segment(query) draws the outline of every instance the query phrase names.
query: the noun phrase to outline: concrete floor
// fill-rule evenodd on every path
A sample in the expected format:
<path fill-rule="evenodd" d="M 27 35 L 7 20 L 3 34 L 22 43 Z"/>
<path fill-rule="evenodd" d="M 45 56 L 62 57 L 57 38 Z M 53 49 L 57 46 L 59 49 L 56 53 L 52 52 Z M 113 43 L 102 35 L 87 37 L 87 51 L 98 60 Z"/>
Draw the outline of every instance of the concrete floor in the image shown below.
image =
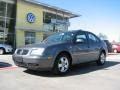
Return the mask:
<path fill-rule="evenodd" d="M 43 72 L 31 71 L 21 68 L 15 66 L 12 60 L 11 55 L 1 55 L 0 58 L 0 90 L 120 90 L 120 55 L 110 55 L 107 59 L 107 61 L 105 65 L 103 66 L 97 66 L 96 63 L 82 64 L 74 66 L 68 74 L 64 76 L 58 76 L 54 75 L 50 72 Z"/>

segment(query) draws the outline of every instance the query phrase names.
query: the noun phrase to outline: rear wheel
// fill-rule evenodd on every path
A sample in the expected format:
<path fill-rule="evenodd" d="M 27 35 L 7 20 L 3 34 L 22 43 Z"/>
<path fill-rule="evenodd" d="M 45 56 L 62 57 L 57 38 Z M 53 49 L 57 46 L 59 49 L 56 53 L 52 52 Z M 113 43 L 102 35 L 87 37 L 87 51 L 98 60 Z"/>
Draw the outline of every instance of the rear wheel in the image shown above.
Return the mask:
<path fill-rule="evenodd" d="M 3 55 L 5 52 L 6 51 L 2 48 L 0 48 L 0 55 Z"/>
<path fill-rule="evenodd" d="M 60 54 L 56 59 L 55 61 L 53 70 L 54 74 L 64 74 L 68 72 L 70 67 L 70 57 L 68 55 L 64 54 Z"/>
<path fill-rule="evenodd" d="M 104 52 L 103 52 L 99 55 L 99 59 L 97 61 L 97 65 L 104 65 L 106 61 L 106 56 Z"/>

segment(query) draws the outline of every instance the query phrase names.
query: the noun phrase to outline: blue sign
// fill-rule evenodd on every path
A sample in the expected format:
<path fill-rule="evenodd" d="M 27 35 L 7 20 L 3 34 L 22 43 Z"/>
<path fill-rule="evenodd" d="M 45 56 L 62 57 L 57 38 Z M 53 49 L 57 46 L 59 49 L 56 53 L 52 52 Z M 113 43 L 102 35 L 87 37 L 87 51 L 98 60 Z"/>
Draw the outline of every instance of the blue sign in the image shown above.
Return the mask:
<path fill-rule="evenodd" d="M 35 15 L 32 13 L 28 13 L 27 16 L 27 21 L 30 23 L 34 23 L 36 19 Z"/>

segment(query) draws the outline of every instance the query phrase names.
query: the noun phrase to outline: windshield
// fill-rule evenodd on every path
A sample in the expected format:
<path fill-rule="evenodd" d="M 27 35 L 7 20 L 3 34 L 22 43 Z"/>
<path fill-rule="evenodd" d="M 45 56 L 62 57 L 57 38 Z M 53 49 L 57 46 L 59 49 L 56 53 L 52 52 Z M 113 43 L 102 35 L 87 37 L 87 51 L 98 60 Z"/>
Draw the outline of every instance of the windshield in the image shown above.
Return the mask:
<path fill-rule="evenodd" d="M 71 42 L 72 39 L 74 34 L 71 32 L 63 32 L 65 33 L 60 33 L 54 34 L 50 36 L 43 41 L 43 43 L 51 43 L 64 42 Z"/>

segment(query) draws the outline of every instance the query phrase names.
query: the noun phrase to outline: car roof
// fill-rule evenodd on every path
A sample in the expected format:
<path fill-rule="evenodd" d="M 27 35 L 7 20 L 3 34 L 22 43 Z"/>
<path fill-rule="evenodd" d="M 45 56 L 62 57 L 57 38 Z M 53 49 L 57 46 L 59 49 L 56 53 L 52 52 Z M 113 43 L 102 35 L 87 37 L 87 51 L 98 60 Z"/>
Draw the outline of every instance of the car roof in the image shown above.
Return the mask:
<path fill-rule="evenodd" d="M 71 32 L 75 33 L 80 32 L 87 32 L 89 31 L 85 31 L 80 29 L 81 30 L 74 30 L 64 31 L 67 32 Z"/>
<path fill-rule="evenodd" d="M 72 30 L 59 32 L 57 33 L 76 33 L 80 32 L 91 33 L 95 35 L 94 33 L 80 29 L 78 30 Z M 54 32 L 54 34 L 55 34 L 55 33 Z"/>

